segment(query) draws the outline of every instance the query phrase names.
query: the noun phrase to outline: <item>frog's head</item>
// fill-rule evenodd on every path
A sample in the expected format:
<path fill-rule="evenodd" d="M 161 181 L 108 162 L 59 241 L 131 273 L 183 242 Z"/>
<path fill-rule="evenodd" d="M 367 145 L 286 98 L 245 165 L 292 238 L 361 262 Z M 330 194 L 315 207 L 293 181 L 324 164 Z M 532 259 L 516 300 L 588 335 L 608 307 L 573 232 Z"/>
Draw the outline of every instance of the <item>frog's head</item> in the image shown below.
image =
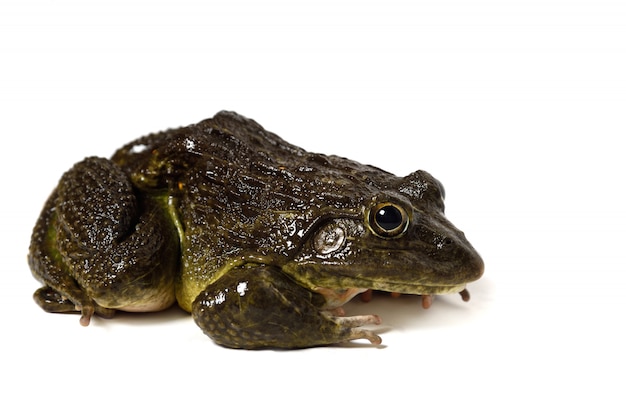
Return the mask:
<path fill-rule="evenodd" d="M 441 183 L 425 172 L 417 171 L 404 178 L 395 178 L 394 182 L 363 198 L 361 206 L 350 211 L 332 211 L 321 217 L 308 232 L 297 256 L 283 268 L 296 279 L 311 288 L 332 289 L 370 289 L 424 295 L 457 292 L 464 290 L 467 283 L 479 279 L 485 269 L 482 259 L 460 230 L 447 220 L 444 214 L 444 190 Z"/>

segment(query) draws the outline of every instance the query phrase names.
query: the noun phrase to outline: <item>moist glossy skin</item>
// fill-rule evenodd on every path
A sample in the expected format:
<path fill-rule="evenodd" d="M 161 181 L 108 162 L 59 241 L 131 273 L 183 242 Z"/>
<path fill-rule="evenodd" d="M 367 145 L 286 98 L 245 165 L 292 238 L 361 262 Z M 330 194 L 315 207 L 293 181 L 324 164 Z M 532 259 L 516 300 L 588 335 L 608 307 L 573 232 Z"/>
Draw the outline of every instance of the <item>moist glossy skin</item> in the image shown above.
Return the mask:
<path fill-rule="evenodd" d="M 81 312 L 81 323 L 87 325 L 93 313 L 110 318 L 117 311 L 157 311 L 176 302 L 193 316 L 199 327 L 218 344 L 239 348 L 293 348 L 331 344 L 365 338 L 378 345 L 381 338 L 361 325 L 380 323 L 377 315 L 342 318 L 336 308 L 366 289 L 426 295 L 465 291 L 466 284 L 481 277 L 484 263 L 462 233 L 444 217 L 443 186 L 427 173 L 419 170 L 403 178 L 341 157 L 309 153 L 280 139 L 251 120 L 231 112 L 222 112 L 195 125 L 146 136 L 119 149 L 110 160 L 91 157 L 77 164 L 63 176 L 45 206 L 33 232 L 28 261 L 35 276 L 45 285 L 35 293 L 35 300 L 48 312 Z"/>

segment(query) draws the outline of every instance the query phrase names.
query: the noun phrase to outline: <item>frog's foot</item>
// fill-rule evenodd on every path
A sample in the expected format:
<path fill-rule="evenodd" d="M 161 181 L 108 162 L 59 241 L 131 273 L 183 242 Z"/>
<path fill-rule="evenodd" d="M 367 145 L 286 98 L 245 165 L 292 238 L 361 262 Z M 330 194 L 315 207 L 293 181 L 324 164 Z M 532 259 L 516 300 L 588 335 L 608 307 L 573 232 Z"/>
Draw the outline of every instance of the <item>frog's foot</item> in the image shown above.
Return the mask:
<path fill-rule="evenodd" d="M 345 317 L 341 316 L 332 316 L 328 318 L 341 326 L 350 328 L 349 341 L 363 339 L 369 340 L 372 344 L 377 345 L 382 343 L 381 337 L 370 330 L 359 328 L 364 325 L 380 325 L 382 321 L 378 315 L 360 315 L 356 316 Z"/>
<path fill-rule="evenodd" d="M 194 301 L 192 309 L 193 318 L 203 331 L 218 344 L 234 348 L 258 349 L 263 348 L 300 348 L 341 343 L 359 339 L 366 339 L 375 344 L 381 344 L 381 338 L 371 331 L 359 328 L 363 325 L 380 324 L 380 318 L 374 315 L 367 315 L 347 317 L 334 316 L 341 313 L 337 310 L 322 310 L 325 300 L 323 296 L 301 286 L 279 269 L 264 265 L 245 265 L 229 271 L 216 282 L 208 286 Z"/>
<path fill-rule="evenodd" d="M 94 314 L 106 318 L 110 318 L 114 316 L 115 310 L 101 307 L 91 301 L 86 300 L 79 304 L 74 302 L 48 286 L 44 286 L 36 291 L 33 296 L 36 303 L 45 311 L 51 313 L 81 313 L 80 324 L 84 326 L 88 326 L 90 322 L 91 318 Z"/>
<path fill-rule="evenodd" d="M 372 300 L 373 296 L 373 290 L 371 289 L 369 289 L 359 295 L 360 300 L 364 302 L 369 302 Z"/>

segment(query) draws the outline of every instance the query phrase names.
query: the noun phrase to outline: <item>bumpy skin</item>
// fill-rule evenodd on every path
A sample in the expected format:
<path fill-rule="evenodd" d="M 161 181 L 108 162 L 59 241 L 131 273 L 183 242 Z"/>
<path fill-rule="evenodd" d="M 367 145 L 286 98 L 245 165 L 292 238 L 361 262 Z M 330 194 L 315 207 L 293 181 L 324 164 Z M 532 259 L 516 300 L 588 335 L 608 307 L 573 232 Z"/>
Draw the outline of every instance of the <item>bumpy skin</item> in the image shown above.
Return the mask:
<path fill-rule="evenodd" d="M 32 271 L 47 285 L 35 294 L 37 302 L 47 311 L 70 311 L 76 309 L 83 313 L 82 321 L 85 325 L 94 311 L 104 316 L 112 316 L 116 309 L 132 311 L 159 310 L 174 303 L 174 278 L 178 273 L 178 240 L 176 232 L 158 196 L 144 194 L 137 196 L 127 176 L 110 160 L 95 158 L 88 158 L 75 166 L 62 177 L 57 188 L 47 202 L 33 233 L 29 259 Z"/>
<path fill-rule="evenodd" d="M 289 348 L 323 345 L 364 338 L 378 344 L 381 338 L 359 326 L 379 322 L 377 315 L 345 318 L 333 315 L 332 310 L 366 289 L 426 295 L 459 292 L 482 275 L 483 261 L 462 234 L 444 216 L 442 184 L 421 170 L 401 179 L 385 171 L 342 158 L 309 153 L 280 139 L 251 120 L 231 112 L 219 112 L 215 117 L 190 126 L 147 136 L 120 148 L 111 159 L 89 158 L 77 164 L 63 176 L 45 206 L 33 232 L 29 256 L 30 268 L 44 286 L 35 293 L 35 300 L 49 312 L 82 312 L 81 323 L 87 324 L 94 313 L 110 317 L 116 310 L 149 311 L 163 309 L 175 302 L 191 313 L 200 327 L 220 345 L 242 348 L 280 347 Z"/>

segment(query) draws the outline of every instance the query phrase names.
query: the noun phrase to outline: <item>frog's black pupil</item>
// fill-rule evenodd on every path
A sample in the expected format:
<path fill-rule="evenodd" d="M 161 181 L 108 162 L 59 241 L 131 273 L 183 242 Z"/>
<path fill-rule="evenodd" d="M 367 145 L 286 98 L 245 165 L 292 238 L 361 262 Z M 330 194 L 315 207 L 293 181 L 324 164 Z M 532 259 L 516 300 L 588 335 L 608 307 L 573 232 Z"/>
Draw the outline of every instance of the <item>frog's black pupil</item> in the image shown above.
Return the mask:
<path fill-rule="evenodd" d="M 386 231 L 391 231 L 397 228 L 402 224 L 403 220 L 402 214 L 399 209 L 391 205 L 380 208 L 376 214 L 376 222 L 378 226 Z"/>

